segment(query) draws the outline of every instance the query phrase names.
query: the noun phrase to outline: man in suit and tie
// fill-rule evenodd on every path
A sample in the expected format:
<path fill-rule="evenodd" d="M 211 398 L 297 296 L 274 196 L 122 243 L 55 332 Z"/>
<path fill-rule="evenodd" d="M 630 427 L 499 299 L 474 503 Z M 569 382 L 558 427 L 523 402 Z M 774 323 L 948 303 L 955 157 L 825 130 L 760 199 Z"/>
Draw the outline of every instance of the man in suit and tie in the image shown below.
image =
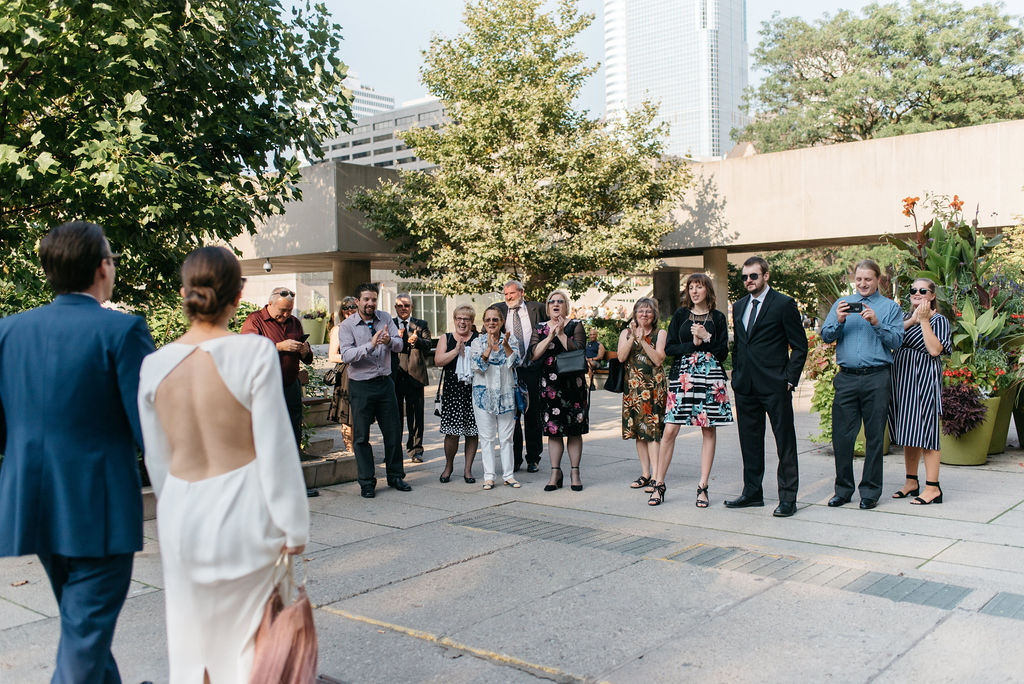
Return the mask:
<path fill-rule="evenodd" d="M 795 513 L 798 485 L 797 447 L 791 391 L 797 386 L 807 355 L 808 345 L 797 304 L 793 299 L 770 288 L 768 263 L 760 256 L 748 258 L 742 268 L 742 278 L 748 294 L 733 305 L 734 342 L 732 384 L 736 400 L 737 420 L 744 471 L 744 488 L 740 497 L 725 502 L 726 507 L 737 508 L 764 505 L 762 485 L 765 467 L 765 414 L 770 419 L 775 438 L 779 460 L 777 475 L 779 503 L 773 514 L 777 517 L 789 517 Z"/>
<path fill-rule="evenodd" d="M 426 356 L 430 351 L 431 343 L 430 331 L 427 321 L 412 317 L 413 305 L 411 297 L 408 293 L 401 293 L 396 298 L 396 314 L 395 323 L 400 331 L 403 344 L 402 351 L 392 353 L 392 372 L 399 411 L 399 421 L 406 419 L 408 431 L 406 446 L 408 456 L 413 463 L 422 463 L 424 420 L 424 388 L 427 383 Z"/>
<path fill-rule="evenodd" d="M 539 464 L 543 451 L 543 434 L 542 417 L 539 398 L 539 369 L 529 362 L 528 348 L 532 334 L 539 323 L 548 320 L 544 303 L 524 300 L 524 286 L 520 281 L 510 280 L 503 287 L 504 301 L 496 304 L 506 319 L 505 330 L 511 333 L 510 340 L 516 343 L 522 362 L 517 371 L 520 384 L 526 387 L 529 398 L 528 407 L 524 417 L 517 415 L 514 433 L 514 471 L 519 471 L 523 462 L 523 448 L 525 442 L 527 471 L 532 473 L 539 471 Z"/>
<path fill-rule="evenodd" d="M 134 552 L 142 548 L 142 500 L 136 446 L 142 444 L 137 405 L 140 363 L 154 348 L 145 320 L 101 307 L 112 295 L 117 261 L 99 225 L 74 221 L 55 228 L 39 243 L 39 254 L 47 279 L 57 295 L 53 303 L 0 320 L 0 452 L 4 457 L 0 472 L 0 556 L 37 555 L 47 574 L 60 610 L 61 630 L 53 682 L 121 682 L 111 647 L 116 622 L 129 588 Z"/>

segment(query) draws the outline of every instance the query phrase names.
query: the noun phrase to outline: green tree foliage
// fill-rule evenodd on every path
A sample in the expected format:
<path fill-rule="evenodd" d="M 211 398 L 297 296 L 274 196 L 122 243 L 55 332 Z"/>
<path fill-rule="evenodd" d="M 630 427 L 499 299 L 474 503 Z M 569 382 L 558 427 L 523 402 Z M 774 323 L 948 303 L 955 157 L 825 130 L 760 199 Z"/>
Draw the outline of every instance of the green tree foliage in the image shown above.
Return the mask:
<path fill-rule="evenodd" d="M 130 304 L 174 297 L 178 268 L 184 255 L 203 242 L 228 239 L 254 227 L 257 218 L 278 212 L 294 196 L 300 155 L 319 156 L 319 139 L 334 134 L 337 125 L 350 119 L 349 98 L 341 83 L 345 70 L 338 58 L 340 27 L 330 22 L 325 7 L 298 4 L 285 12 L 279 0 L 105 0 L 4 0 L 0 7 L 0 315 L 48 299 L 34 249 L 44 231 L 62 221 L 80 218 L 103 224 L 114 249 L 122 253 L 115 299 Z"/>
<path fill-rule="evenodd" d="M 967 9 L 958 3 L 939 0 L 914 0 L 905 5 L 897 3 L 867 5 L 860 16 L 844 10 L 813 22 L 776 15 L 761 26 L 761 41 L 753 53 L 754 67 L 766 74 L 762 83 L 747 94 L 748 111 L 755 119 L 744 130 L 734 131 L 734 138 L 752 141 L 759 151 L 768 152 L 1024 118 L 1024 32 L 1019 18 L 1003 14 L 998 3 Z"/>
<path fill-rule="evenodd" d="M 355 206 L 367 214 L 371 226 L 395 245 L 402 276 L 423 278 L 439 291 L 450 294 L 498 291 L 509 276 L 523 280 L 533 295 L 563 280 L 577 293 L 606 276 L 647 270 L 663 235 L 673 227 L 667 212 L 690 176 L 678 160 L 662 160 L 661 130 L 652 124 L 656 109 L 648 106 L 633 113 L 620 125 L 605 125 L 572 107 L 583 83 L 595 70 L 573 46 L 573 40 L 594 18 L 579 14 L 575 0 L 562 0 L 551 13 L 542 12 L 543 0 L 488 0 L 468 4 L 464 17 L 466 32 L 452 39 L 433 38 L 421 74 L 430 92 L 441 99 L 453 121 L 442 130 L 415 128 L 403 133 L 403 140 L 420 157 L 439 166 L 435 173 L 402 172 L 400 181 L 354 197 Z"/>

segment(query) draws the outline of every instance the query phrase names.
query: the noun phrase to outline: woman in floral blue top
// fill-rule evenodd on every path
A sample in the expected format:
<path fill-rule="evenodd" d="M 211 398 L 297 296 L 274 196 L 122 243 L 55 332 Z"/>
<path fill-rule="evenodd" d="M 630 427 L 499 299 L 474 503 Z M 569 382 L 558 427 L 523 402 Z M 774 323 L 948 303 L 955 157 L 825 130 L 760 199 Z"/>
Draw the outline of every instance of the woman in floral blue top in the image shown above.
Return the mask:
<path fill-rule="evenodd" d="M 472 392 L 473 408 L 478 431 L 484 469 L 484 490 L 493 489 L 495 482 L 494 446 L 496 440 L 499 448 L 504 484 L 517 489 L 521 485 L 513 477 L 513 439 L 516 411 L 515 387 L 516 383 L 514 368 L 519 362 L 519 353 L 509 345 L 509 332 L 502 333 L 505 322 L 504 316 L 498 306 L 492 306 L 484 311 L 483 323 L 486 334 L 478 336 L 471 344 L 470 351 L 474 372 Z"/>
<path fill-rule="evenodd" d="M 562 487 L 563 478 L 560 465 L 563 452 L 567 447 L 572 468 L 570 488 L 574 491 L 582 491 L 579 469 L 582 452 L 582 435 L 587 433 L 589 428 L 588 413 L 589 392 L 585 379 L 585 371 L 559 374 L 555 360 L 560 354 L 584 349 L 586 336 L 582 321 L 567 319 L 570 299 L 564 290 L 554 290 L 547 299 L 548 320 L 537 327 L 532 336 L 532 359 L 540 365 L 539 395 L 542 407 L 543 432 L 548 438 L 548 448 L 552 471 L 549 483 L 543 490 L 552 491 Z"/>

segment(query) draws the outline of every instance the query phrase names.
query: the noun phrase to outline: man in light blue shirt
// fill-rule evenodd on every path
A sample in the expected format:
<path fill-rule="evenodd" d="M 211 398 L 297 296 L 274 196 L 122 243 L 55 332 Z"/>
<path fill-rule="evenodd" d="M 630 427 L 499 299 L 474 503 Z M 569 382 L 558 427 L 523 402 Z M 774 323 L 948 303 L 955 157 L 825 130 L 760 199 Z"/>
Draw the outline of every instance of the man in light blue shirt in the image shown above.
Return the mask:
<path fill-rule="evenodd" d="M 832 409 L 833 448 L 836 468 L 835 494 L 827 504 L 831 507 L 841 506 L 851 500 L 854 490 L 853 454 L 855 441 L 863 421 L 866 442 L 864 467 L 859 488 L 861 509 L 871 509 L 877 505 L 882 486 L 883 444 L 891 383 L 890 368 L 895 350 L 901 345 L 903 337 L 903 313 L 898 304 L 879 293 L 880 268 L 873 260 L 865 259 L 857 264 L 854 277 L 856 293 L 839 299 L 831 308 L 820 333 L 824 342 L 836 342 L 836 356 L 840 371 L 834 378 L 835 394 Z"/>

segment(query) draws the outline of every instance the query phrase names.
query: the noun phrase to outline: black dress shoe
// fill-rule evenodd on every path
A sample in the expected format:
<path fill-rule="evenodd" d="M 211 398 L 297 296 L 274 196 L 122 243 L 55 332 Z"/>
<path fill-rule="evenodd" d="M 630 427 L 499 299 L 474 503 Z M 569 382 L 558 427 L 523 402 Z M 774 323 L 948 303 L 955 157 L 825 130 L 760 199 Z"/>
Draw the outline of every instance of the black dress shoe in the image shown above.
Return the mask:
<path fill-rule="evenodd" d="M 388 482 L 388 486 L 395 489 L 399 491 L 411 491 L 412 487 L 401 478 L 396 478 Z"/>
<path fill-rule="evenodd" d="M 319 490 L 316 488 L 307 488 L 306 492 L 307 498 L 319 497 Z"/>
<path fill-rule="evenodd" d="M 860 509 L 865 510 L 874 509 L 877 505 L 877 499 L 864 499 L 862 498 L 859 505 Z"/>
<path fill-rule="evenodd" d="M 528 463 L 527 466 L 527 472 L 532 473 L 540 472 L 539 471 L 539 465 L 536 463 Z"/>
<path fill-rule="evenodd" d="M 361 496 L 364 498 L 375 498 L 375 487 L 368 486 L 361 488 Z"/>
<path fill-rule="evenodd" d="M 827 505 L 830 507 L 838 507 L 850 502 L 849 498 L 842 497 L 838 495 L 835 495 L 829 500 Z"/>
<path fill-rule="evenodd" d="M 779 505 L 775 509 L 773 513 L 774 517 L 789 517 L 795 514 L 796 510 L 796 505 L 794 501 L 780 501 Z"/>
<path fill-rule="evenodd" d="M 760 507 L 764 507 L 764 503 L 763 499 L 756 499 L 745 495 L 741 495 L 735 499 L 723 501 L 725 506 L 731 508 Z"/>

